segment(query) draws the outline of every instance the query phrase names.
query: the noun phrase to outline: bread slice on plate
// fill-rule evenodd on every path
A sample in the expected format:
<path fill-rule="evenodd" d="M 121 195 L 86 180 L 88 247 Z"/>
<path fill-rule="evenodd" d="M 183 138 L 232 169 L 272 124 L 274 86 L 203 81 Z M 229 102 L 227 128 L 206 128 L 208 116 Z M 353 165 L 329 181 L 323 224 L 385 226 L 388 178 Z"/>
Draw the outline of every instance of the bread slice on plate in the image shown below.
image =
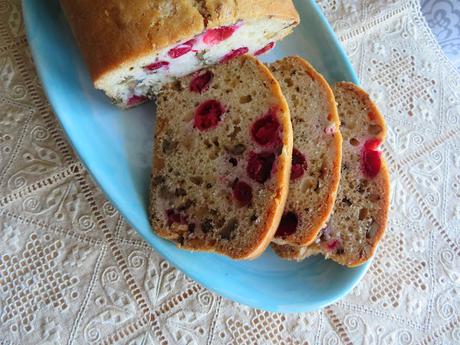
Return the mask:
<path fill-rule="evenodd" d="M 237 259 L 255 258 L 263 252 L 269 244 L 277 228 L 283 212 L 288 191 L 292 154 L 292 130 L 288 106 L 277 82 L 267 68 L 253 57 L 244 56 L 182 78 L 164 87 L 157 98 L 157 118 L 149 210 L 151 226 L 158 235 L 173 242 L 179 247 L 190 250 L 215 252 Z"/>
<path fill-rule="evenodd" d="M 322 230 L 315 242 L 308 247 L 292 246 L 273 246 L 276 253 L 285 259 L 300 260 L 319 253 L 343 265 L 351 267 L 357 266 L 369 260 L 374 253 L 378 244 L 384 233 L 387 223 L 390 198 L 390 183 L 387 165 L 380 148 L 386 137 L 386 131 L 384 119 L 365 91 L 350 83 L 339 83 L 333 88 L 338 107 L 341 124 L 340 128 L 343 138 L 343 150 L 341 180 L 333 214 L 326 228 Z"/>
<path fill-rule="evenodd" d="M 163 84 L 173 81 L 174 78 L 186 75 L 210 65 L 244 54 L 260 55 L 270 50 L 278 40 L 289 34 L 299 21 L 299 16 L 291 0 L 246 0 L 234 1 L 162 0 L 150 1 L 142 0 L 134 2 L 129 0 L 59 0 L 62 6 L 88 66 L 96 88 L 103 90 L 120 107 L 129 107 L 142 103 L 160 89 Z"/>
<path fill-rule="evenodd" d="M 279 244 L 307 245 L 313 242 L 322 228 L 326 225 L 333 208 L 339 183 L 342 149 L 342 137 L 339 130 L 340 123 L 333 93 L 329 85 L 321 75 L 308 63 L 300 57 L 288 57 L 269 65 L 270 69 L 279 82 L 289 105 L 294 135 L 294 145 L 289 194 L 284 213 L 278 230 L 273 241 Z"/>

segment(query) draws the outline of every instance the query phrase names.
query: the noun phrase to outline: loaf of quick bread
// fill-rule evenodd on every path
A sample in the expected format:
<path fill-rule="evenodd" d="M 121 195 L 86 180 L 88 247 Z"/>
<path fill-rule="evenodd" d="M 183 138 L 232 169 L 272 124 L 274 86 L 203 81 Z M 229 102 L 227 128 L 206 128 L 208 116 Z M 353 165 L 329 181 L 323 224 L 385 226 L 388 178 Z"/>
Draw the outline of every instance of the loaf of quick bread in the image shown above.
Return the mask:
<path fill-rule="evenodd" d="M 208 66 L 245 54 L 260 55 L 274 47 L 276 41 L 287 35 L 299 21 L 299 17 L 291 0 L 142 0 L 134 2 L 127 0 L 60 0 L 62 6 L 88 66 L 96 88 L 103 90 L 117 106 L 125 108 L 137 105 L 152 97 L 164 84 Z"/>

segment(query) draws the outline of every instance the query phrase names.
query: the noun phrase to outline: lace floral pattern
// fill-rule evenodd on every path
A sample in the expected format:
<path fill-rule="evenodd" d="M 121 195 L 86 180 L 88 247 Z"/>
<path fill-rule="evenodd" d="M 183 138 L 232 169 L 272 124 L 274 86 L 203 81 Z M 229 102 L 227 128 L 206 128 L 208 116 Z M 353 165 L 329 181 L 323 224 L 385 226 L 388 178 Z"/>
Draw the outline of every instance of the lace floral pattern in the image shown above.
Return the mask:
<path fill-rule="evenodd" d="M 363 84 L 379 105 L 388 123 L 388 139 L 385 149 L 392 175 L 392 201 L 389 227 L 371 268 L 361 283 L 342 301 L 317 312 L 305 314 L 279 314 L 254 310 L 222 298 L 208 291 L 173 268 L 139 238 L 97 188 L 65 140 L 44 95 L 34 70 L 24 33 L 19 0 L 0 0 L 0 331 L 0 344 L 127 344 L 460 344 L 460 166 L 460 79 L 458 73 L 439 48 L 420 11 L 417 0 L 396 1 L 370 0 L 323 0 L 319 2 L 343 43 Z"/>

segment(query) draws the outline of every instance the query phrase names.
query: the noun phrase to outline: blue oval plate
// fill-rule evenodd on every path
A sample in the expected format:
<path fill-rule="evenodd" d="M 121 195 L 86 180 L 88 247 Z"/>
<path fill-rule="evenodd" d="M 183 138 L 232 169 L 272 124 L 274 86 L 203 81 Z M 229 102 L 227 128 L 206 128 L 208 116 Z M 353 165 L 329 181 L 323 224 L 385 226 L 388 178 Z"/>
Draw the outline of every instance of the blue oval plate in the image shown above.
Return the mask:
<path fill-rule="evenodd" d="M 186 274 L 208 288 L 225 297 L 250 306 L 271 311 L 292 312 L 302 312 L 314 310 L 330 304 L 344 296 L 358 283 L 368 269 L 369 264 L 353 269 L 345 268 L 319 257 L 313 257 L 299 263 L 286 262 L 278 259 L 270 249 L 258 259 L 250 262 L 239 262 L 212 254 L 192 253 L 177 249 L 171 244 L 155 236 L 148 223 L 147 206 L 152 140 L 155 118 L 155 109 L 151 103 L 129 111 L 122 111 L 111 105 L 102 93 L 94 89 L 82 59 L 57 0 L 30 0 L 22 2 L 29 42 L 37 69 L 54 110 L 74 148 L 103 191 L 128 221 L 161 255 Z M 332 83 L 344 80 L 358 82 L 352 68 L 328 23 L 313 0 L 298 0 L 296 5 L 301 17 L 301 23 L 291 35 L 281 42 L 273 52 L 263 58 L 267 61 L 273 61 L 287 55 L 297 54 L 306 58 Z"/>

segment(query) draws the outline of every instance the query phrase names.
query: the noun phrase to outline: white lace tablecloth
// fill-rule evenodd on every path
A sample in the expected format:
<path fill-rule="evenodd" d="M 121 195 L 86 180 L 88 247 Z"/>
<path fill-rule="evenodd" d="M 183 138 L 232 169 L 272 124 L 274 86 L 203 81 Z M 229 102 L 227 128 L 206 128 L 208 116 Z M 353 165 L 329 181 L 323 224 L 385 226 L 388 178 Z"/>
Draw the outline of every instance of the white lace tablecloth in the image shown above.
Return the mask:
<path fill-rule="evenodd" d="M 392 205 L 388 230 L 369 272 L 351 294 L 341 301 L 320 311 L 306 314 L 274 314 L 248 308 L 215 295 L 170 266 L 131 229 L 95 185 L 71 149 L 56 121 L 36 75 L 25 35 L 19 0 L 0 0 L 0 344 L 303 344 L 460 344 L 460 75 L 439 48 L 426 23 L 416 0 L 324 0 L 320 3 L 343 43 L 365 87 L 377 101 L 388 122 L 388 140 L 385 149 L 390 165 L 392 178 Z"/>

